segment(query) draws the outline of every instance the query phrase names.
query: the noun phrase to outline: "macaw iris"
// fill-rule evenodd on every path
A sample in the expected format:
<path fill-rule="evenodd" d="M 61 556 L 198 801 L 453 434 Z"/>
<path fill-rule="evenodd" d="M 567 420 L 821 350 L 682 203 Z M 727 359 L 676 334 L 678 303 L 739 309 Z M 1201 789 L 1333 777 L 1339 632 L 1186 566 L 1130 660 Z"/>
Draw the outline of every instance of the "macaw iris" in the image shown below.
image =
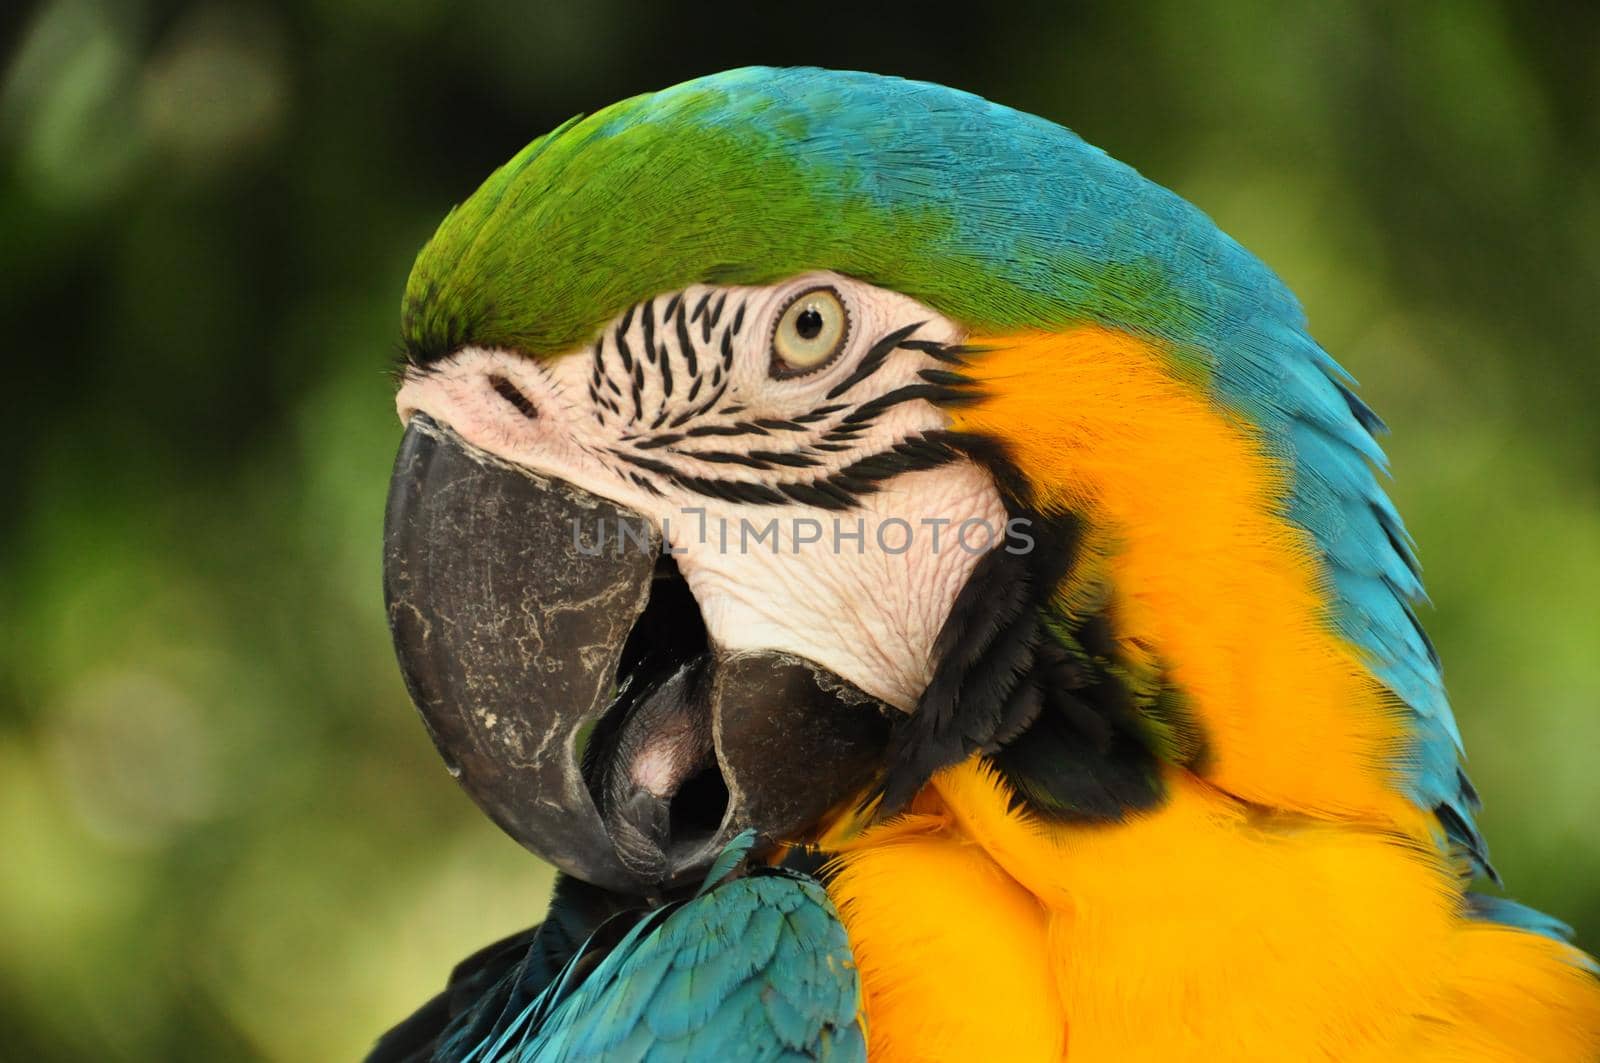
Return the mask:
<path fill-rule="evenodd" d="M 385 564 L 391 623 L 409 688 L 453 774 L 498 824 L 565 872 L 544 925 L 473 957 L 441 997 L 381 1041 L 374 1059 L 736 1058 L 1561 1061 L 1600 1059 L 1600 978 L 1554 919 L 1470 888 L 1491 873 L 1438 660 L 1412 609 L 1423 593 L 1410 537 L 1381 485 L 1381 427 L 1277 277 L 1195 208 L 1055 124 L 940 86 L 856 73 L 750 68 L 626 100 L 536 139 L 450 214 L 419 256 L 405 292 L 399 412 L 407 427 L 391 491 Z"/>

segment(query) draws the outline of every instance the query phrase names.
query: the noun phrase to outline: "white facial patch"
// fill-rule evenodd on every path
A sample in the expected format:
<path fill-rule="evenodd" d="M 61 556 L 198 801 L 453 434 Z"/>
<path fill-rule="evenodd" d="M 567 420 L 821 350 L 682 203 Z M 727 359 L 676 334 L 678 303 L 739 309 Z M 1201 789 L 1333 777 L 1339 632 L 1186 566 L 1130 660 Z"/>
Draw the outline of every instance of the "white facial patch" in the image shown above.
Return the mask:
<path fill-rule="evenodd" d="M 977 558 L 1007 541 L 1007 514 L 989 474 L 948 443 L 948 417 L 934 403 L 948 392 L 946 352 L 962 338 L 956 325 L 910 298 L 831 273 L 813 273 L 767 287 L 693 287 L 630 307 L 585 348 L 541 361 L 509 351 L 466 348 L 426 368 L 409 370 L 396 400 L 402 418 L 422 411 L 485 451 L 621 503 L 659 527 L 703 615 L 710 641 L 723 648 L 782 650 L 810 659 L 892 706 L 912 710 L 929 680 L 932 643 Z M 847 317 L 835 355 L 798 368 L 774 352 L 833 340 L 837 304 Z M 798 332 L 774 346 L 779 323 Z"/>

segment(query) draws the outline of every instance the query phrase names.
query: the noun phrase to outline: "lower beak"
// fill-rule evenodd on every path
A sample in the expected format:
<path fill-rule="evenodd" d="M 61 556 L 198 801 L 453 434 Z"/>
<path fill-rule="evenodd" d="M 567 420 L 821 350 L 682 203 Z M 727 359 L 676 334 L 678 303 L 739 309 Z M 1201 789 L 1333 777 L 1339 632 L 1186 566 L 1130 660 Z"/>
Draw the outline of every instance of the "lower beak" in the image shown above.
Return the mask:
<path fill-rule="evenodd" d="M 818 665 L 784 653 L 723 651 L 710 643 L 689 590 L 661 550 L 661 534 L 649 518 L 559 480 L 541 476 L 478 451 L 424 415 L 416 414 L 404 434 L 391 483 L 385 525 L 385 593 L 392 634 L 407 688 L 448 768 L 478 805 L 508 834 L 568 873 L 610 890 L 651 894 L 695 880 L 733 837 L 749 828 L 767 845 L 808 840 L 832 810 L 858 797 L 876 778 L 888 739 L 889 710 Z"/>

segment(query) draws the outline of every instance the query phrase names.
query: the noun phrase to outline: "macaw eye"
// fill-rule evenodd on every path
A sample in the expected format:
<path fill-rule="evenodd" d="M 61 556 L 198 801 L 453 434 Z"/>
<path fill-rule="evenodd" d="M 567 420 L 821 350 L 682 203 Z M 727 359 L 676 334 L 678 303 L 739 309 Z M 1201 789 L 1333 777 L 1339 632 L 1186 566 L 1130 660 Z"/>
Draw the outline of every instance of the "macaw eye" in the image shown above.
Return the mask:
<path fill-rule="evenodd" d="M 832 288 L 820 287 L 800 293 L 786 307 L 777 321 L 772 342 L 772 375 L 776 377 L 794 376 L 820 369 L 843 349 L 849 331 L 849 316 L 839 296 Z"/>

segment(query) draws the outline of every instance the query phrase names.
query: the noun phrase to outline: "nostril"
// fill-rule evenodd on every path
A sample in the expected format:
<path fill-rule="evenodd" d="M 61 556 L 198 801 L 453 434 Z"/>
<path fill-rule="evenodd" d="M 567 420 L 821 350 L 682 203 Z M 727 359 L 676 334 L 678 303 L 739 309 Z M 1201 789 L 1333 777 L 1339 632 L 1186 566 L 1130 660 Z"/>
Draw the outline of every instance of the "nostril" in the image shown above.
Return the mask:
<path fill-rule="evenodd" d="M 489 377 L 490 385 L 498 395 L 530 421 L 538 418 L 538 411 L 533 403 L 518 387 L 505 377 L 494 375 Z"/>

